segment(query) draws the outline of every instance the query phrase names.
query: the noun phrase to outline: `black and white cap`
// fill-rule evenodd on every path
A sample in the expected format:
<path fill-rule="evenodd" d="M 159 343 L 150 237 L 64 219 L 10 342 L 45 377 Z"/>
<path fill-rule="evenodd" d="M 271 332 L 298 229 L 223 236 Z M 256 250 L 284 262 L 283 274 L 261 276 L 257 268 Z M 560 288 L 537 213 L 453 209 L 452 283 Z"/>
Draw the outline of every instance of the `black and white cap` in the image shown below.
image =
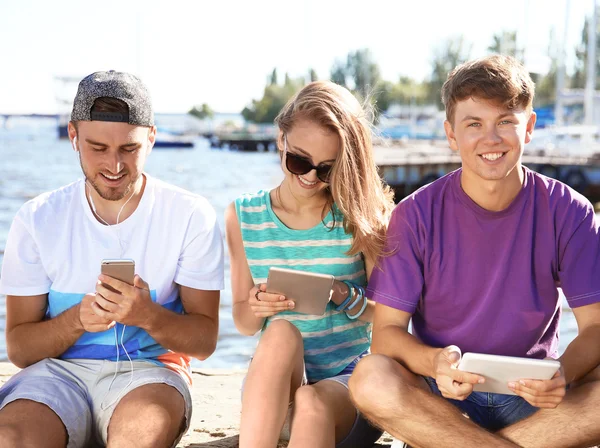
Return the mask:
<path fill-rule="evenodd" d="M 71 121 L 100 121 L 123 122 L 139 126 L 154 126 L 154 116 L 149 91 L 139 78 L 130 73 L 111 71 L 96 72 L 84 78 L 79 84 L 78 90 L 74 100 L 71 116 Z M 102 97 L 114 98 L 124 101 L 128 106 L 129 114 L 109 112 L 90 112 L 95 100 Z"/>

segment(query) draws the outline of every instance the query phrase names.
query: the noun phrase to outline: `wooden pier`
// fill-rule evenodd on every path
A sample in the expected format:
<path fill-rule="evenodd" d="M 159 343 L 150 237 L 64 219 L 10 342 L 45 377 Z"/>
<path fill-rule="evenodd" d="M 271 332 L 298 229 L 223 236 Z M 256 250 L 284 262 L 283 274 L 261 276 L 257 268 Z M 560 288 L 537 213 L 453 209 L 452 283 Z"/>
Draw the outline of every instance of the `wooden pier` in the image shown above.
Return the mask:
<path fill-rule="evenodd" d="M 461 160 L 458 154 L 450 149 L 445 143 L 434 143 L 391 146 L 376 146 L 374 150 L 375 161 L 383 178 L 396 191 L 396 200 L 400 200 L 415 191 L 419 188 L 460 167 Z M 600 202 L 600 154 L 585 156 L 573 156 L 530 153 L 526 150 L 523 156 L 523 164 L 533 170 L 550 177 L 560 180 L 586 196 L 593 203 Z"/>

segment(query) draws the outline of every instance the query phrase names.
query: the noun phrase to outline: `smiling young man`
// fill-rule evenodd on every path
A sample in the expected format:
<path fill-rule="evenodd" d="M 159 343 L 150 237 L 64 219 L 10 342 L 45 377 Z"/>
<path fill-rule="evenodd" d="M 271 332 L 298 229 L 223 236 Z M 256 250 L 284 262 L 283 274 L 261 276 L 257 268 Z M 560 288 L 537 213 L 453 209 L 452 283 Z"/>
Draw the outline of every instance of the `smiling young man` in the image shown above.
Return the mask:
<path fill-rule="evenodd" d="M 104 445 L 141 447 L 174 446 L 189 425 L 191 413 L 189 364 L 192 356 L 204 360 L 214 351 L 217 339 L 219 298 L 223 283 L 223 247 L 215 212 L 204 198 L 167 184 L 144 173 L 144 165 L 154 143 L 156 133 L 149 93 L 139 79 L 130 74 L 111 71 L 94 73 L 81 81 L 73 107 L 68 133 L 85 177 L 57 190 L 40 195 L 23 206 L 13 221 L 5 250 L 0 289 L 7 297 L 7 348 L 10 361 L 23 369 L 0 389 L 0 439 L 3 447 L 84 447 L 94 438 Z M 132 285 L 100 273 L 103 259 L 129 259 L 135 262 L 135 275 Z"/>
<path fill-rule="evenodd" d="M 451 148 L 461 155 L 462 167 L 405 198 L 395 209 L 387 234 L 387 254 L 374 271 L 368 289 L 369 297 L 377 302 L 374 319 L 372 354 L 359 363 L 350 382 L 350 390 L 360 411 L 379 426 L 413 446 L 509 447 L 588 446 L 600 442 L 600 276 L 600 228 L 590 202 L 566 185 L 533 172 L 520 164 L 523 150 L 531 138 L 537 116 L 532 110 L 534 85 L 524 67 L 511 57 L 493 56 L 463 64 L 450 73 L 442 92 L 446 113 L 445 131 Z M 543 359 L 549 357 L 560 360 L 561 368 L 550 381 L 525 380 L 508 385 L 516 395 L 486 394 L 472 389 L 483 377 L 457 370 L 462 351 Z M 579 333 L 559 358 L 558 335 L 561 306 L 557 287 L 561 287 L 577 321 Z M 412 318 L 412 335 L 407 329 Z"/>

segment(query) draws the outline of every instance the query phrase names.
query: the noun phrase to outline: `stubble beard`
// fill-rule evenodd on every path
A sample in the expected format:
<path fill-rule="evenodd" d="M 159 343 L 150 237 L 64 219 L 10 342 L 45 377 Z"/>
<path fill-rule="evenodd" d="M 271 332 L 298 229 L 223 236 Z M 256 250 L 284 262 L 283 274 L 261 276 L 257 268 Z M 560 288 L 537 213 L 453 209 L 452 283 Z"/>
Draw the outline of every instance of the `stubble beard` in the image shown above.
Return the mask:
<path fill-rule="evenodd" d="M 132 179 L 131 181 L 122 192 L 116 189 L 108 187 L 107 191 L 103 191 L 93 179 L 88 175 L 80 160 L 80 165 L 83 173 L 85 177 L 86 181 L 96 192 L 102 199 L 110 201 L 119 201 L 126 197 L 130 195 L 134 186 L 139 178 L 139 174 L 135 179 Z"/>

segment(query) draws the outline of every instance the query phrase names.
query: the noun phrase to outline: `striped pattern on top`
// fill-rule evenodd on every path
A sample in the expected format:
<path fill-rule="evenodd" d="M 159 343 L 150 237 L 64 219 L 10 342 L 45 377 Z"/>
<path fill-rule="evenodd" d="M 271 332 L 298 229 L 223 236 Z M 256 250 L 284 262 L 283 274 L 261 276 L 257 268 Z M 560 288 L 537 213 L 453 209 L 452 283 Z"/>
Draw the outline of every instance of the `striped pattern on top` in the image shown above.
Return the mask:
<path fill-rule="evenodd" d="M 235 202 L 237 215 L 241 230 L 246 255 L 254 283 L 265 283 L 271 266 L 281 267 L 334 275 L 337 280 L 348 280 L 361 285 L 366 285 L 366 273 L 363 259 L 360 255 L 352 256 L 345 255 L 352 243 L 352 236 L 344 232 L 341 213 L 336 208 L 335 225 L 332 229 L 333 214 L 329 213 L 323 222 L 308 230 L 295 230 L 285 226 L 273 212 L 269 192 L 262 190 L 257 193 L 240 197 Z M 335 311 L 335 305 L 329 303 L 323 316 L 306 315 L 290 311 L 286 311 L 266 319 L 265 328 L 275 320 L 284 319 L 293 324 L 302 334 L 304 345 L 304 356 L 308 379 L 313 382 L 334 376 L 340 372 L 358 356 L 370 347 L 370 323 L 349 319 L 344 312 Z"/>

